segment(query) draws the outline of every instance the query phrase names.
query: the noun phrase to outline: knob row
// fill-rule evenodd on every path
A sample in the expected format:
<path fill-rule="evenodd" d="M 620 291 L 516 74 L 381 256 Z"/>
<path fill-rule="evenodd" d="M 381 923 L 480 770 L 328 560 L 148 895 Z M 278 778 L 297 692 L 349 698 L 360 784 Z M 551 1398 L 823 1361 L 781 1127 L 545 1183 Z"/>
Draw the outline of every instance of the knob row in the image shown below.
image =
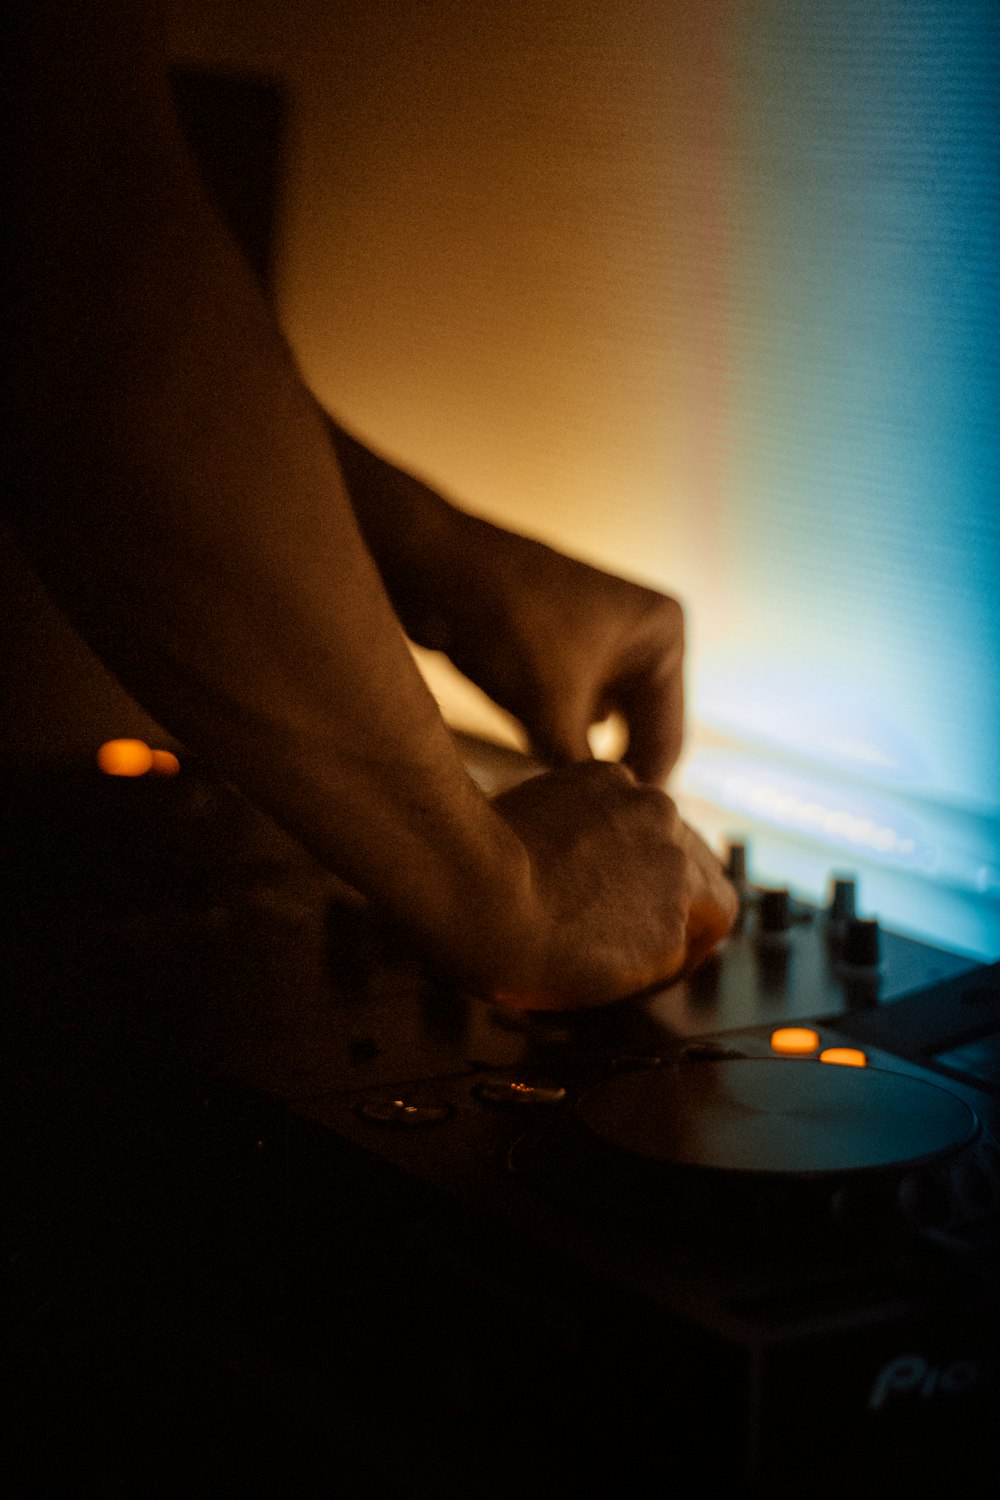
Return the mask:
<path fill-rule="evenodd" d="M 832 878 L 830 893 L 825 913 L 828 937 L 839 961 L 850 968 L 876 968 L 880 961 L 881 937 L 878 919 L 857 915 L 857 881 L 845 875 Z M 728 847 L 725 866 L 728 877 L 738 890 L 745 905 L 753 905 L 756 915 L 756 934 L 765 940 L 779 938 L 790 930 L 796 921 L 803 921 L 803 910 L 795 904 L 787 887 L 759 888 L 751 885 L 748 874 L 748 852 L 745 842 L 731 842 Z"/>

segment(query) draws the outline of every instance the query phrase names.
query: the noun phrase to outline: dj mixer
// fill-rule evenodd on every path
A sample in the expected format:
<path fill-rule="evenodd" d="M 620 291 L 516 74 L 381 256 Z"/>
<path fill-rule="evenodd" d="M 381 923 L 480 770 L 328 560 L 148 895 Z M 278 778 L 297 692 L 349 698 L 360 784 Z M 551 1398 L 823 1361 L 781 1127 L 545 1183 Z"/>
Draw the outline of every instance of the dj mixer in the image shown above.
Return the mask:
<path fill-rule="evenodd" d="M 52 1028 L 92 1054 L 105 1036 L 138 1112 L 156 1095 L 156 1140 L 169 1139 L 171 1203 L 205 1223 L 238 1198 L 243 1219 L 225 1246 L 266 1238 L 269 1323 L 309 1369 L 332 1357 L 375 1408 L 449 1435 L 506 1494 L 564 1494 L 595 1480 L 621 1488 L 692 1471 L 737 1493 L 819 1492 L 883 1493 L 888 1469 L 903 1483 L 977 1481 L 989 1462 L 1000 1401 L 1000 1073 L 1000 969 L 885 930 L 858 906 L 852 880 L 839 874 L 824 909 L 754 880 L 752 846 L 732 844 L 726 857 L 742 898 L 739 922 L 718 951 L 689 979 L 601 1011 L 513 1015 L 440 982 L 361 904 L 228 790 L 193 772 L 170 783 L 50 785 L 14 841 L 26 854 L 8 902 L 18 931 L 5 956 L 27 1007 L 49 1006 Z M 56 863 L 64 903 L 40 899 Z"/>
<path fill-rule="evenodd" d="M 830 910 L 814 910 L 744 881 L 741 924 L 706 967 L 690 979 L 627 1007 L 557 1017 L 505 1018 L 468 1000 L 429 991 L 410 1000 L 429 1050 L 417 1070 L 400 1057 L 382 1004 L 353 1012 L 355 1066 L 339 1085 L 289 1103 L 302 1161 L 332 1160 L 380 1183 L 351 1296 L 392 1244 L 392 1313 L 379 1338 L 364 1321 L 364 1346 L 408 1401 L 416 1390 L 474 1390 L 480 1416 L 504 1412 L 501 1447 L 515 1429 L 531 1455 L 539 1452 L 539 1418 L 556 1471 L 639 1477 L 653 1447 L 726 1481 L 773 1487 L 815 1467 L 860 1486 L 888 1460 L 903 1474 L 979 1475 L 999 1398 L 997 1362 L 1000 1174 L 997 1078 L 969 1077 L 1000 1018 L 999 967 L 976 967 L 843 914 L 850 888 L 836 883 Z M 303 1195 L 317 1217 L 307 1241 L 323 1244 L 324 1189 Z M 421 1310 L 405 1357 L 399 1351 L 414 1294 Z"/>

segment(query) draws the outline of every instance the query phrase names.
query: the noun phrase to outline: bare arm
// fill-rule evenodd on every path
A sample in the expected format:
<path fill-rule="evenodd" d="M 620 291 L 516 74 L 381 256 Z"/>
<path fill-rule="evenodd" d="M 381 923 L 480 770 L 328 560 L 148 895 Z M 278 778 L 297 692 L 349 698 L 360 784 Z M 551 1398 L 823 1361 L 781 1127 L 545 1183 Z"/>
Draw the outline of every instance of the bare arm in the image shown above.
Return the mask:
<path fill-rule="evenodd" d="M 529 1005 L 599 1003 L 674 973 L 732 918 L 727 891 L 701 855 L 685 851 L 671 803 L 619 772 L 600 767 L 601 807 L 590 814 L 575 784 L 555 780 L 544 800 L 493 807 L 470 780 L 406 649 L 402 630 L 358 527 L 325 428 L 249 272 L 207 202 L 178 137 L 155 20 L 134 3 L 53 1 L 38 6 L 18 80 L 17 282 L 13 347 L 20 364 L 12 510 L 24 543 L 57 600 L 131 691 L 175 734 L 212 760 L 319 856 L 401 924 L 439 966 L 481 992 Z M 567 861 L 578 890 L 620 887 L 588 960 L 566 925 Z M 641 846 L 643 879 L 656 875 L 656 893 L 643 917 L 630 909 L 618 870 Z M 591 830 L 558 855 L 547 830 L 553 822 Z"/>

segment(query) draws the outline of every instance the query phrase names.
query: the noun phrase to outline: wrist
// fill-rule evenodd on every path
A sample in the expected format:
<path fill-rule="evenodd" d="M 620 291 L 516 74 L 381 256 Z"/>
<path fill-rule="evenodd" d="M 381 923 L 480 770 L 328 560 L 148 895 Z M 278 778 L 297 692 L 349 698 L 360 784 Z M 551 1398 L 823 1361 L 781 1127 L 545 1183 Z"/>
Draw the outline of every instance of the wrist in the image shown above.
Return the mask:
<path fill-rule="evenodd" d="M 533 879 L 528 850 L 519 835 L 501 816 L 467 772 L 454 742 L 436 718 L 411 744 L 411 753 L 388 761 L 373 757 L 366 748 L 339 746 L 335 753 L 301 756 L 290 746 L 274 769 L 271 802 L 288 799 L 289 814 L 279 819 L 300 837 L 318 859 L 370 900 L 427 960 L 433 971 L 488 1000 L 519 988 L 524 956 L 534 948 Z"/>

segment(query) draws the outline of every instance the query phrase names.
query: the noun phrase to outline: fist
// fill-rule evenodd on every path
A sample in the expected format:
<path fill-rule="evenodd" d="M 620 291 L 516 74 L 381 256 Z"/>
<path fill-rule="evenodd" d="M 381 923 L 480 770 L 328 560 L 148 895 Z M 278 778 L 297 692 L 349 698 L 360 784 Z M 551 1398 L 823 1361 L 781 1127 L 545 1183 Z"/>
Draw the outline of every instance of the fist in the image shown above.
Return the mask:
<path fill-rule="evenodd" d="M 589 762 L 550 772 L 525 782 L 496 799 L 494 806 L 519 837 L 528 852 L 532 878 L 529 929 L 512 967 L 512 982 L 494 996 L 499 1001 L 523 1009 L 566 1009 L 606 1004 L 671 981 L 696 967 L 731 928 L 739 909 L 736 894 L 713 853 L 679 815 L 674 803 L 658 789 L 639 784 L 627 766 Z"/>

